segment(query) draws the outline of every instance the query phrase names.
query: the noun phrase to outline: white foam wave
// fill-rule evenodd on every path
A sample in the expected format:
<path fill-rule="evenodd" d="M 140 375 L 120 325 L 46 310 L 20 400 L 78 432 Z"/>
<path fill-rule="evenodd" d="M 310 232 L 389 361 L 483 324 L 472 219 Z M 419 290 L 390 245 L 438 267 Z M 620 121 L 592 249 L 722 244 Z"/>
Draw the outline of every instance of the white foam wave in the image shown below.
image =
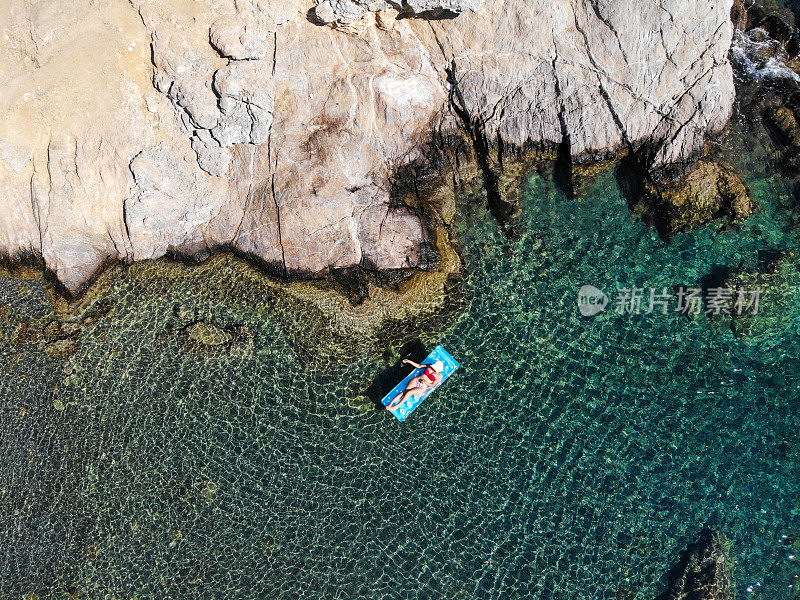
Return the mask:
<path fill-rule="evenodd" d="M 746 32 L 736 31 L 731 50 L 732 58 L 743 74 L 755 80 L 774 79 L 792 79 L 800 84 L 800 76 L 785 63 L 786 55 L 782 43 L 770 38 L 765 29 L 756 28 Z"/>

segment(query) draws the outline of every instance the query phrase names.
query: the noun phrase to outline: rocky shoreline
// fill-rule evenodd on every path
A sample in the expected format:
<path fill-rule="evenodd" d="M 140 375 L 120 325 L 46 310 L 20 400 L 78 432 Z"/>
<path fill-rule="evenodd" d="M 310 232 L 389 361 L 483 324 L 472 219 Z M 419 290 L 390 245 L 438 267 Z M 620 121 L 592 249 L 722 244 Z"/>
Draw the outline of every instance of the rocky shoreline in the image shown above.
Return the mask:
<path fill-rule="evenodd" d="M 0 191 L 7 200 L 0 214 L 0 252 L 8 258 L 38 257 L 74 295 L 109 261 L 139 261 L 170 255 L 203 257 L 216 249 L 228 249 L 255 260 L 278 275 L 317 276 L 358 266 L 376 272 L 435 268 L 436 255 L 429 215 L 435 210 L 420 193 L 410 204 L 398 188 L 408 173 L 440 169 L 447 187 L 464 171 L 481 177 L 491 209 L 511 235 L 517 206 L 505 191 L 513 157 L 548 152 L 570 164 L 611 157 L 623 147 L 648 170 L 689 165 L 700 155 L 708 133 L 721 130 L 730 115 L 734 94 L 732 70 L 727 57 L 733 33 L 730 3 L 692 3 L 676 14 L 660 0 L 611 2 L 361 2 L 295 2 L 203 0 L 190 6 L 147 1 L 58 4 L 16 0 L 4 8 L 11 26 L 0 50 L 5 59 L 0 148 Z M 85 65 L 73 78 L 64 78 L 65 64 Z"/>

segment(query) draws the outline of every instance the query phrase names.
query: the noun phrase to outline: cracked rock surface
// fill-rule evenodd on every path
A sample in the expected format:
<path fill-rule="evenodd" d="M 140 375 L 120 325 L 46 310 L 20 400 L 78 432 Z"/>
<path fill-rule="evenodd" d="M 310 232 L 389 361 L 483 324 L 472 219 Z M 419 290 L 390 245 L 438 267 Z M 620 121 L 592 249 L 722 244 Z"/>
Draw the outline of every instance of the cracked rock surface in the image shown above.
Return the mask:
<path fill-rule="evenodd" d="M 320 0 L 314 8 L 314 14 L 316 18 L 325 23 L 334 23 L 349 24 L 363 17 L 367 12 L 377 12 L 392 8 L 402 11 L 408 11 L 415 15 L 427 13 L 442 15 L 455 15 L 465 11 L 475 11 L 482 6 L 484 0 Z"/>
<path fill-rule="evenodd" d="M 0 8 L 5 33 L 0 39 L 0 252 L 11 257 L 39 255 L 70 291 L 75 292 L 108 260 L 143 260 L 173 252 L 195 254 L 222 246 L 235 248 L 282 272 L 316 274 L 357 264 L 384 270 L 430 264 L 430 235 L 416 211 L 389 201 L 394 178 L 399 168 L 421 159 L 434 127 L 446 135 L 459 133 L 465 117 L 490 145 L 560 144 L 567 138 L 573 156 L 602 155 L 625 145 L 645 148 L 652 166 L 689 161 L 702 146 L 706 133 L 725 126 L 735 95 L 727 54 L 732 39 L 731 0 L 711 3 L 700 0 L 412 0 L 395 1 L 324 0 L 318 4 L 296 0 L 74 0 L 8 0 Z"/>

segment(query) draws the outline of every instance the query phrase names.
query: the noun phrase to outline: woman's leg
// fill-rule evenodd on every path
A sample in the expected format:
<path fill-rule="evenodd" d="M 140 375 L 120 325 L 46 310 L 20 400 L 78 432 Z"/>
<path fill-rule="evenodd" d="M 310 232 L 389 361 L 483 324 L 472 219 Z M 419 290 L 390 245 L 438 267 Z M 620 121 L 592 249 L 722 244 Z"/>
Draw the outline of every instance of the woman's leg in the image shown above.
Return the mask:
<path fill-rule="evenodd" d="M 393 410 L 403 402 L 410 396 L 415 395 L 421 394 L 428 388 L 420 387 L 415 387 L 411 388 L 407 388 L 406 391 L 399 394 L 395 398 L 387 407 L 387 410 Z"/>

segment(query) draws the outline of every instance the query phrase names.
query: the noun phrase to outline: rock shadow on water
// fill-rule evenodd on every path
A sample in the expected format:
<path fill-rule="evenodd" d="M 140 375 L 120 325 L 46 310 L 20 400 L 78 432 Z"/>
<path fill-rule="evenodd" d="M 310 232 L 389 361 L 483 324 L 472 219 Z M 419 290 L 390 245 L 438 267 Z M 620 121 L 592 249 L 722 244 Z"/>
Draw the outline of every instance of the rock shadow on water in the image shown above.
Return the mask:
<path fill-rule="evenodd" d="M 633 213 L 641 213 L 641 217 L 645 224 L 654 228 L 661 239 L 666 242 L 671 241 L 672 233 L 668 207 L 663 203 L 651 202 L 647 210 L 642 210 L 643 201 L 647 195 L 647 186 L 646 182 L 649 175 L 635 156 L 629 154 L 621 159 L 614 170 L 615 179 L 629 209 Z"/>
<path fill-rule="evenodd" d="M 726 287 L 726 284 L 735 270 L 735 269 L 725 265 L 714 265 L 708 273 L 701 278 L 700 285 L 704 297 L 707 297 L 712 289 L 722 288 Z"/>

